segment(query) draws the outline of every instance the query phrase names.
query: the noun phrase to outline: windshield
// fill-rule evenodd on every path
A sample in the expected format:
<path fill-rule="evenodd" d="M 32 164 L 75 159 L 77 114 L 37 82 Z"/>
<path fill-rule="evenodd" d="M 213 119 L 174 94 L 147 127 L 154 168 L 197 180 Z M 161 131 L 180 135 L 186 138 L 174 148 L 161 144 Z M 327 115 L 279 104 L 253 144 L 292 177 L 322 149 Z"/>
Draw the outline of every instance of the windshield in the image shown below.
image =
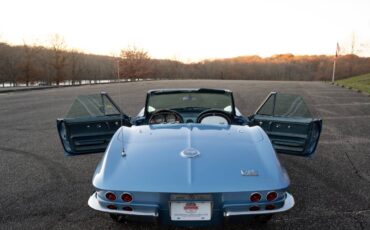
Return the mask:
<path fill-rule="evenodd" d="M 147 111 L 152 112 L 164 109 L 183 110 L 194 110 L 217 109 L 222 110 L 226 112 L 232 113 L 233 111 L 232 107 L 233 105 L 232 97 L 231 93 L 225 92 L 209 92 L 191 91 L 189 92 L 168 92 L 154 93 L 149 95 L 147 106 Z"/>

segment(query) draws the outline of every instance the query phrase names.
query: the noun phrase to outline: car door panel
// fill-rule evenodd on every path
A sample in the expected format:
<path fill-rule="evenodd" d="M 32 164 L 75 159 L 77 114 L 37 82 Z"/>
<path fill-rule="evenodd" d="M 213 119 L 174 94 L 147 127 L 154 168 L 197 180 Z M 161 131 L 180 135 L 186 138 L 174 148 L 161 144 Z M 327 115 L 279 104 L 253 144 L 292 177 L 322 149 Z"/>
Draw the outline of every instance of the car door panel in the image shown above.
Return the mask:
<path fill-rule="evenodd" d="M 106 148 L 115 132 L 122 126 L 131 126 L 128 116 L 119 113 L 122 113 L 117 106 L 107 94 L 101 94 L 100 96 L 92 95 L 87 95 L 76 99 L 75 103 L 71 106 L 71 109 L 68 113 L 66 118 L 61 119 L 57 119 L 57 127 L 60 138 L 66 154 L 69 155 L 75 155 L 89 153 L 103 152 Z M 103 97 L 100 101 L 99 97 Z"/>
<path fill-rule="evenodd" d="M 277 153 L 282 153 L 301 156 L 309 156 L 314 154 L 319 138 L 321 131 L 322 123 L 322 119 L 313 119 L 311 114 L 301 97 L 294 95 L 271 93 L 260 107 L 255 114 L 251 116 L 251 121 L 252 125 L 259 125 L 266 133 L 269 137 Z M 275 104 L 279 102 L 283 104 Z M 284 98 L 278 98 L 279 96 Z"/>

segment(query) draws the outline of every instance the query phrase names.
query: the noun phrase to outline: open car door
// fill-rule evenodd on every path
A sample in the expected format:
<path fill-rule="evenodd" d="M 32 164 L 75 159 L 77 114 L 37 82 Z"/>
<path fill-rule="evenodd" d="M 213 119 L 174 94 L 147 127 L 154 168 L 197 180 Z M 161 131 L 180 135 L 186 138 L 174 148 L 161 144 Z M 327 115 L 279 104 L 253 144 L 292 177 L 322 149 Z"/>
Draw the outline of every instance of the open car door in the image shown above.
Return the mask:
<path fill-rule="evenodd" d="M 262 104 L 251 117 L 251 125 L 258 125 L 263 128 L 269 137 L 277 153 L 282 153 L 301 156 L 311 156 L 315 152 L 319 139 L 322 127 L 322 120 L 313 118 L 301 96 L 288 94 L 284 94 L 271 92 Z"/>
<path fill-rule="evenodd" d="M 87 95 L 82 95 L 77 97 L 71 107 L 65 118 L 61 119 L 57 119 L 57 127 L 61 142 L 67 155 L 75 155 L 87 153 L 92 153 L 103 152 L 106 148 L 117 129 L 122 126 L 131 126 L 129 117 L 123 113 L 106 92 L 102 92 L 101 94 Z"/>

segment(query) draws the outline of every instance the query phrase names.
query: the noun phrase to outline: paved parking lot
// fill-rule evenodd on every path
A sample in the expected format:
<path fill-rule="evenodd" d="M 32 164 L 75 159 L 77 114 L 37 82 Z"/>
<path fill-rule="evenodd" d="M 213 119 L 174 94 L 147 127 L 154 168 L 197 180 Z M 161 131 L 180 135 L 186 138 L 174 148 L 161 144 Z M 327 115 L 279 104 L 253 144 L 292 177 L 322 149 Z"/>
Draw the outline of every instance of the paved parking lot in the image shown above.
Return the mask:
<path fill-rule="evenodd" d="M 290 192 L 295 196 L 296 206 L 288 212 L 276 215 L 263 229 L 370 229 L 370 97 L 359 93 L 325 83 L 315 82 L 234 81 L 198 80 L 179 80 L 177 81 L 158 81 L 88 86 L 9 93 L 0 93 L 0 229 L 150 229 L 150 225 L 140 224 L 125 224 L 112 222 L 108 215 L 94 211 L 87 206 L 87 200 L 93 189 L 91 182 L 92 175 L 102 154 L 97 154 L 73 157 L 65 157 L 57 135 L 55 119 L 64 116 L 76 96 L 80 94 L 88 94 L 107 91 L 128 115 L 136 115 L 144 103 L 146 90 L 157 88 L 209 87 L 233 89 L 236 104 L 244 115 L 253 113 L 270 91 L 302 94 L 315 116 L 323 117 L 324 127 L 316 155 L 311 159 L 282 155 L 278 156 L 289 173 L 291 180 Z M 247 222 L 228 226 L 227 229 L 256 229 L 262 226 Z"/>

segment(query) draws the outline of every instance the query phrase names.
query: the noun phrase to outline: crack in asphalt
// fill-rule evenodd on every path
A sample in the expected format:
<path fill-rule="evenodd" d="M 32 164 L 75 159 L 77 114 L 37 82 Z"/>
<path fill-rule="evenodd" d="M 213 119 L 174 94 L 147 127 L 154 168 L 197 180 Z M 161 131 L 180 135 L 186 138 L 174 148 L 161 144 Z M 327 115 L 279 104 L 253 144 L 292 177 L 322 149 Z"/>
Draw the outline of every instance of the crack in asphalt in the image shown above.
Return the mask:
<path fill-rule="evenodd" d="M 341 197 L 342 202 L 346 202 L 349 206 L 355 200 L 359 203 L 368 202 L 370 197 L 361 195 L 354 196 L 352 200 L 349 200 L 347 196 L 337 192 L 343 190 L 342 185 L 343 187 L 343 184 L 334 180 L 331 176 L 323 174 L 307 165 L 299 161 L 299 159 L 291 158 L 286 158 L 285 161 L 291 161 L 296 166 L 295 169 L 299 171 L 303 171 L 304 173 L 309 174 L 313 176 L 319 181 L 320 181 L 327 186 L 327 189 L 329 189 L 339 194 L 337 195 Z"/>
<path fill-rule="evenodd" d="M 3 216 L 1 219 L 0 223 L 5 223 L 14 222 L 18 220 L 20 218 L 24 220 L 25 219 L 31 219 L 37 217 L 56 216 L 57 216 L 57 221 L 61 221 L 65 219 L 66 219 L 67 215 L 66 213 L 70 214 L 79 210 L 79 207 L 75 208 L 70 208 L 66 210 L 51 209 L 43 211 L 29 213 L 21 215 L 11 215 Z M 47 229 L 52 229 L 55 224 L 55 219 L 50 221 L 49 220 L 50 223 L 44 228 Z"/>
<path fill-rule="evenodd" d="M 68 186 L 75 183 L 75 179 L 73 175 L 63 164 L 53 161 L 52 160 L 34 153 L 18 149 L 0 146 L 0 151 L 18 154 L 24 155 L 29 158 L 33 159 L 39 164 L 36 167 L 44 166 L 52 179 L 43 185 L 43 192 L 47 194 L 50 192 L 54 192 L 59 190 L 60 186 Z M 4 207 L 7 207 L 8 211 L 7 209 L 1 216 L 1 220 L 4 221 L 9 219 L 9 216 L 18 215 L 19 213 L 17 208 L 13 209 L 14 201 L 12 200 L 4 200 L 0 206 L 3 213 Z M 26 203 L 29 205 L 39 202 L 38 198 L 41 194 L 37 191 L 34 193 L 30 193 L 22 194 L 22 196 L 17 196 L 17 203 Z M 9 214 L 13 213 L 13 215 Z M 30 213 L 26 214 L 29 215 Z"/>
<path fill-rule="evenodd" d="M 353 169 L 355 174 L 361 179 L 367 182 L 368 183 L 370 183 L 370 179 L 363 175 L 362 174 L 357 168 L 349 156 L 350 155 L 346 152 L 348 151 L 343 152 L 345 153 L 345 155 L 350 163 Z"/>
<path fill-rule="evenodd" d="M 355 215 L 354 218 L 359 225 L 361 229 L 361 230 L 365 230 L 365 227 L 363 222 L 359 219 L 357 215 Z"/>
<path fill-rule="evenodd" d="M 43 164 L 51 174 L 59 179 L 62 179 L 62 181 L 67 182 L 74 179 L 73 175 L 63 164 L 59 163 L 47 158 L 28 151 L 21 150 L 13 148 L 6 147 L 0 146 L 0 151 L 10 152 L 14 153 L 28 156 L 33 158 L 37 161 L 42 162 Z"/>
<path fill-rule="evenodd" d="M 339 215 L 337 214 L 342 214 L 346 216 L 350 215 L 356 217 L 354 216 L 364 215 L 362 214 L 370 215 L 370 209 L 365 209 L 363 210 L 346 211 L 342 212 L 331 212 L 333 213 L 326 212 L 315 215 L 310 214 L 308 215 L 304 215 L 304 217 L 297 217 L 279 218 L 273 220 L 277 221 L 294 220 L 299 220 L 316 218 L 327 217 L 335 217 Z M 329 209 L 328 211 L 330 211 Z"/>
<path fill-rule="evenodd" d="M 354 115 L 352 116 L 341 116 L 331 117 L 323 116 L 322 118 L 326 120 L 334 120 L 349 119 L 363 119 L 370 118 L 370 115 Z"/>

